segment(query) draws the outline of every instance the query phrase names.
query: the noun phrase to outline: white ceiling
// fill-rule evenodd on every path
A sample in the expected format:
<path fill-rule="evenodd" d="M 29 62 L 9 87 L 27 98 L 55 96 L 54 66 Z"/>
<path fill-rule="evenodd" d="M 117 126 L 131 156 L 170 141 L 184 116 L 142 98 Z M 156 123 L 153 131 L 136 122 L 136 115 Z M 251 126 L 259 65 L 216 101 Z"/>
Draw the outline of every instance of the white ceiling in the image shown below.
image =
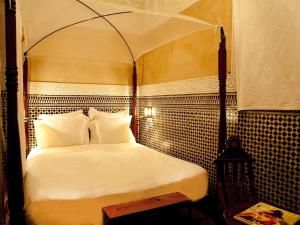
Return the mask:
<path fill-rule="evenodd" d="M 40 55 L 66 57 L 70 57 L 80 54 L 81 58 L 113 61 L 131 63 L 133 57 L 136 59 L 150 51 L 165 44 L 187 35 L 200 30 L 214 28 L 214 25 L 198 19 L 178 14 L 173 10 L 180 11 L 192 4 L 196 0 L 159 0 L 83 0 L 79 1 L 69 0 L 27 0 L 21 2 L 21 12 L 25 41 L 25 47 L 26 51 L 32 50 L 29 55 Z M 109 17 L 109 22 L 121 32 L 122 36 L 130 47 L 132 55 L 129 52 L 125 43 L 121 39 L 119 33 L 114 30 L 111 25 L 102 19 L 93 20 L 60 30 L 61 28 L 74 23 L 95 17 L 97 14 L 88 8 L 89 7 L 102 15 L 118 12 L 130 11 L 130 13 L 122 14 Z M 47 36 L 58 29 L 54 35 Z M 171 10 L 172 8 L 173 12 L 165 12 Z"/>

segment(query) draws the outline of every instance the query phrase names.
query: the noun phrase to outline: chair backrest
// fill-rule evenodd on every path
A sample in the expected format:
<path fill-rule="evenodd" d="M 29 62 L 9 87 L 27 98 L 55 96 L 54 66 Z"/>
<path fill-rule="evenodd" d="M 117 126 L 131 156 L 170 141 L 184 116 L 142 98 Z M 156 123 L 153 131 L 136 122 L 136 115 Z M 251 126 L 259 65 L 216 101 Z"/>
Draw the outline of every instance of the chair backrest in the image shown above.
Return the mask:
<path fill-rule="evenodd" d="M 242 202 L 254 202 L 256 199 L 256 195 L 254 181 L 253 168 L 253 164 L 255 160 L 247 153 L 237 145 L 233 147 L 231 146 L 226 148 L 215 161 L 217 169 L 217 192 L 220 204 L 220 206 L 225 208 L 230 205 L 235 205 Z"/>

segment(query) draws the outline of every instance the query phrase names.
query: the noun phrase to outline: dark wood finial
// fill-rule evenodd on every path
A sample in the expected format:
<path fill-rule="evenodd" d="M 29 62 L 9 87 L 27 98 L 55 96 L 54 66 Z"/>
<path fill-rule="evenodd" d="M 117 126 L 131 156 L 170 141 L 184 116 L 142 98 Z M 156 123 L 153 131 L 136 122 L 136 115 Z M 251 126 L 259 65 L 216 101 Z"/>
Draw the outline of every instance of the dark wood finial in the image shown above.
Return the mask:
<path fill-rule="evenodd" d="M 226 45 L 226 40 L 224 30 L 222 26 L 220 29 L 220 41 L 218 55 L 218 63 L 219 93 L 219 104 L 220 108 L 219 123 L 218 147 L 218 152 L 221 153 L 225 146 L 226 136 L 226 83 L 227 70 Z"/>
<path fill-rule="evenodd" d="M 14 0 L 5 0 L 5 8 L 6 14 L 10 13 L 14 15 L 16 14 L 16 1 Z"/>
<path fill-rule="evenodd" d="M 222 27 L 220 27 L 220 41 L 221 39 L 220 44 L 225 44 L 226 42 L 226 37 L 224 32 L 224 28 Z"/>

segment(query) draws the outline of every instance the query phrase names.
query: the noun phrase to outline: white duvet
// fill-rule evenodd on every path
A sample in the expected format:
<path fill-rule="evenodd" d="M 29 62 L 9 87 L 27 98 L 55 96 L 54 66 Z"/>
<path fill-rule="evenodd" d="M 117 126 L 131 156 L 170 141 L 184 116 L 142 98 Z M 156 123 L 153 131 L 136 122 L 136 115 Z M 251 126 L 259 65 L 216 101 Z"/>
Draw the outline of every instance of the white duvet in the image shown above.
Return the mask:
<path fill-rule="evenodd" d="M 202 197 L 206 194 L 208 184 L 207 171 L 201 167 L 161 153 L 139 144 L 133 143 L 124 143 L 122 144 L 93 144 L 76 146 L 40 149 L 33 149 L 28 156 L 27 161 L 27 168 L 25 180 L 26 194 L 29 201 L 66 199 L 67 200 L 98 197 L 115 194 L 140 191 L 165 185 L 176 182 L 181 181 L 195 177 L 202 179 L 197 184 L 201 183 L 197 192 L 197 197 Z"/>

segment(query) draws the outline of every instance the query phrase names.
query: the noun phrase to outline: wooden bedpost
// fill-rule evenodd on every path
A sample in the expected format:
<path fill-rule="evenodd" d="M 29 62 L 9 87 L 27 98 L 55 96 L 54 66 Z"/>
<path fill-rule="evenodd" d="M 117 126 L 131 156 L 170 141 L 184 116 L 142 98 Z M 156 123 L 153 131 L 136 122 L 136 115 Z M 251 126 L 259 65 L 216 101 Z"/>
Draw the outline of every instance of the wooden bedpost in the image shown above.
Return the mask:
<path fill-rule="evenodd" d="M 133 90 L 132 97 L 133 95 L 132 104 L 132 110 L 133 128 L 133 133 L 136 140 L 138 143 L 138 128 L 136 107 L 137 105 L 137 74 L 136 67 L 136 63 L 134 60 L 133 66 L 132 83 L 132 92 Z"/>
<path fill-rule="evenodd" d="M 226 51 L 226 40 L 223 28 L 222 26 L 220 29 L 220 41 L 218 55 L 218 68 L 219 88 L 219 99 L 220 97 L 219 103 L 220 107 L 219 124 L 218 147 L 218 153 L 220 154 L 224 148 L 226 139 L 226 78 L 227 72 Z"/>
<path fill-rule="evenodd" d="M 23 71 L 23 93 L 24 111 L 24 126 L 25 130 L 26 148 L 26 153 L 29 149 L 29 135 L 28 118 L 28 60 L 27 53 L 24 54 Z"/>
<path fill-rule="evenodd" d="M 21 153 L 18 119 L 18 103 L 17 99 L 18 85 L 17 51 L 16 40 L 16 4 L 15 0 L 5 0 L 5 30 L 6 52 L 6 68 L 5 72 L 6 78 L 7 104 L 7 186 L 8 196 L 9 218 L 9 225 L 24 225 L 24 213 L 23 209 L 24 205 L 23 178 L 22 170 Z"/>

